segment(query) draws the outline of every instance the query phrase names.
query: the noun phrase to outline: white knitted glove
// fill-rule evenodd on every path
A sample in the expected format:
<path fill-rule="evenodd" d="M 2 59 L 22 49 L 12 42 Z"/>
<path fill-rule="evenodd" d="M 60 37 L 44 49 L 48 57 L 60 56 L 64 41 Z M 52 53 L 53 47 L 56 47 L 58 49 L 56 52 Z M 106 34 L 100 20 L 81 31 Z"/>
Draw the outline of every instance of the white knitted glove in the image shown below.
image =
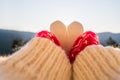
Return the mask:
<path fill-rule="evenodd" d="M 111 47 L 95 46 L 89 46 L 87 47 L 81 52 L 79 54 L 76 58 L 76 59 L 73 65 L 73 76 L 74 80 L 120 80 L 120 50 L 118 49 L 113 48 Z"/>
<path fill-rule="evenodd" d="M 70 80 L 71 76 L 71 66 L 69 61 L 65 53 L 61 48 L 57 46 L 51 41 L 47 39 L 43 38 L 39 38 L 35 37 L 25 45 L 22 49 L 15 53 L 11 56 L 6 59 L 1 61 L 0 64 L 0 80 Z"/>

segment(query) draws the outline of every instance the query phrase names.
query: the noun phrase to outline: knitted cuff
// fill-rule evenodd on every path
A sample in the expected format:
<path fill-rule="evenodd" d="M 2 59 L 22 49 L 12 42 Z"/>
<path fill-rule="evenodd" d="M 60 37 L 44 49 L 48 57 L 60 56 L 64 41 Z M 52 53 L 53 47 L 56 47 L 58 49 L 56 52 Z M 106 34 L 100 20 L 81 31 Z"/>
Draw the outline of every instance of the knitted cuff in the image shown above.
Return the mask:
<path fill-rule="evenodd" d="M 74 80 L 120 80 L 120 50 L 118 49 L 113 48 L 111 47 L 95 46 L 88 46 L 87 48 L 78 55 L 73 65 L 73 76 Z"/>
<path fill-rule="evenodd" d="M 22 48 L 17 52 L 15 53 L 6 60 L 1 62 L 0 65 L 0 80 L 70 80 L 71 74 L 71 66 L 67 57 L 65 53 L 61 48 L 57 46 L 51 41 L 47 39 L 43 38 L 36 38 L 38 37 L 34 38 L 30 41 Z"/>

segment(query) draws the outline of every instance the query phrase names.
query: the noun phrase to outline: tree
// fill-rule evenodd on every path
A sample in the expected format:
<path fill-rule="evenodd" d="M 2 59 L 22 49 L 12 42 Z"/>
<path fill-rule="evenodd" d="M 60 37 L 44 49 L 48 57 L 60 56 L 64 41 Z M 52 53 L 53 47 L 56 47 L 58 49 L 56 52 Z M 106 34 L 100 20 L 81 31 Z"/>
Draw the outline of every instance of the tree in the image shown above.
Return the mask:
<path fill-rule="evenodd" d="M 23 45 L 22 39 L 18 38 L 17 38 L 13 40 L 12 44 L 11 48 L 12 46 L 12 51 L 16 51 L 16 50 L 20 49 L 21 45 L 22 47 Z"/>
<path fill-rule="evenodd" d="M 118 47 L 119 46 L 117 42 L 116 41 L 111 38 L 113 37 L 109 37 L 107 41 L 107 45 L 115 47 Z"/>

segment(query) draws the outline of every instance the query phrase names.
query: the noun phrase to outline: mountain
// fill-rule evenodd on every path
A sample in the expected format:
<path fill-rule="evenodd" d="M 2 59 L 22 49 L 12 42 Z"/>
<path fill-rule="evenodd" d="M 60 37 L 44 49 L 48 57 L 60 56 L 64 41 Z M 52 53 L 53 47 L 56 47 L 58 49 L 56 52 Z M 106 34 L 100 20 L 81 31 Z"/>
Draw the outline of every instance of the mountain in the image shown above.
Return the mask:
<path fill-rule="evenodd" d="M 12 46 L 15 40 L 16 41 L 21 41 L 22 45 L 23 44 L 31 39 L 35 34 L 36 33 L 30 32 L 18 31 L 10 30 L 6 30 L 0 29 L 0 53 L 1 55 L 5 53 L 8 54 L 12 53 Z"/>
<path fill-rule="evenodd" d="M 7 54 L 7 55 L 12 53 L 16 51 L 13 50 L 20 46 L 22 46 L 32 38 L 34 37 L 35 33 L 33 32 L 28 32 L 20 31 L 10 30 L 6 30 L 0 29 L 0 55 L 4 55 Z M 106 46 L 109 44 L 107 43 L 109 39 L 113 40 L 114 41 L 118 44 L 120 44 L 120 33 L 115 33 L 107 32 L 103 32 L 101 33 L 97 33 L 99 37 L 100 41 L 100 42 L 102 45 Z"/>
<path fill-rule="evenodd" d="M 116 42 L 116 43 L 120 44 L 120 33 L 115 33 L 107 32 L 103 32 L 101 33 L 97 33 L 99 37 L 100 41 L 101 44 L 105 46 L 109 45 L 107 43 L 107 42 L 110 38 Z"/>

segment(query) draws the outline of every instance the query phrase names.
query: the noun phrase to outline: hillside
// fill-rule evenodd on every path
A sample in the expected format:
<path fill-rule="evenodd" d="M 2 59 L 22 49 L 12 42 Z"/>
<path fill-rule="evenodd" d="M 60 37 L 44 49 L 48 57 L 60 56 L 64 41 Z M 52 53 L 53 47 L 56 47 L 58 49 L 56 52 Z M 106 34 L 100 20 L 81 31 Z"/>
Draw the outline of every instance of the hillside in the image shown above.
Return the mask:
<path fill-rule="evenodd" d="M 113 41 L 114 40 L 116 43 L 120 44 L 120 33 L 114 33 L 108 32 L 104 32 L 102 33 L 98 33 L 99 38 L 102 45 L 107 46 L 108 45 L 107 42 L 111 37 Z"/>
<path fill-rule="evenodd" d="M 23 44 L 30 40 L 34 35 L 36 33 L 30 32 L 19 31 L 9 30 L 4 30 L 0 29 L 0 54 L 8 53 L 6 54 L 13 52 L 12 50 L 12 46 L 15 41 L 21 41 L 21 44 Z"/>

